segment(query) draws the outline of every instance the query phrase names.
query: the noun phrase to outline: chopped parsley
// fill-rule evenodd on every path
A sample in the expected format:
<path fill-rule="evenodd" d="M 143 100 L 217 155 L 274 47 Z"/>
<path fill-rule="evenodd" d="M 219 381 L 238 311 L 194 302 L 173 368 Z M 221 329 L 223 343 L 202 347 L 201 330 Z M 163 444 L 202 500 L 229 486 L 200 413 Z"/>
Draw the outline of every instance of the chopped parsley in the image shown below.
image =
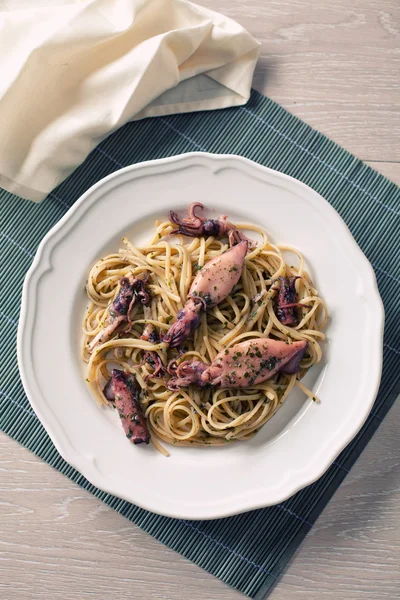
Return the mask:
<path fill-rule="evenodd" d="M 260 368 L 263 369 L 267 369 L 268 371 L 272 371 L 275 367 L 278 362 L 281 360 L 276 357 L 272 356 L 270 358 L 265 360 L 260 363 Z"/>

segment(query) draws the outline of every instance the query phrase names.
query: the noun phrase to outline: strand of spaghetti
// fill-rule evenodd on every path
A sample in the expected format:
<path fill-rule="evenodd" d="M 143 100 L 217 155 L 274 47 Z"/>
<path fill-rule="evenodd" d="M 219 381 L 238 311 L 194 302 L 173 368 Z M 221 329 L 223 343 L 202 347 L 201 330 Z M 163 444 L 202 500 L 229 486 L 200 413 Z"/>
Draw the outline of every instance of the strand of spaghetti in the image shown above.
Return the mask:
<path fill-rule="evenodd" d="M 310 398 L 314 401 L 319 402 L 319 400 L 315 394 L 309 389 L 305 386 L 304 385 L 301 381 L 297 380 L 296 379 L 295 384 L 303 393 L 304 393 Z"/>

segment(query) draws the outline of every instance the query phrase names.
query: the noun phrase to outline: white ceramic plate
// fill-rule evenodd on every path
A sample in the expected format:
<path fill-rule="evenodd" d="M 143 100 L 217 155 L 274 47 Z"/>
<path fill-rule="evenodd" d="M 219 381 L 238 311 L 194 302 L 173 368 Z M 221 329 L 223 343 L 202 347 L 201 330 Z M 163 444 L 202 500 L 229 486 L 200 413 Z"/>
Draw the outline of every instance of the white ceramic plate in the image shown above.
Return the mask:
<path fill-rule="evenodd" d="M 341 219 L 331 206 L 314 191 L 296 180 L 239 157 L 193 153 L 130 166 L 103 179 L 84 194 L 43 240 L 25 281 L 18 338 L 18 359 L 24 387 L 34 409 L 61 455 L 97 487 L 154 512 L 178 518 L 203 519 L 221 517 L 278 503 L 319 478 L 358 431 L 367 417 L 377 393 L 381 373 L 383 323 L 384 313 L 373 270 Z M 329 307 L 331 316 L 323 364 L 310 370 L 306 382 L 322 400 L 317 406 L 296 389 L 277 413 L 252 440 L 219 448 L 192 448 L 168 447 L 172 455 L 167 459 L 151 447 L 133 446 L 123 434 L 116 411 L 100 408 L 85 383 L 79 349 L 81 320 L 86 302 L 84 288 L 89 267 L 100 257 L 119 248 L 121 238 L 125 233 L 139 245 L 150 238 L 156 218 L 167 218 L 170 209 L 184 210 L 192 200 L 203 202 L 209 215 L 229 214 L 229 220 L 254 222 L 264 226 L 276 242 L 294 245 L 304 254 L 316 285 Z"/>

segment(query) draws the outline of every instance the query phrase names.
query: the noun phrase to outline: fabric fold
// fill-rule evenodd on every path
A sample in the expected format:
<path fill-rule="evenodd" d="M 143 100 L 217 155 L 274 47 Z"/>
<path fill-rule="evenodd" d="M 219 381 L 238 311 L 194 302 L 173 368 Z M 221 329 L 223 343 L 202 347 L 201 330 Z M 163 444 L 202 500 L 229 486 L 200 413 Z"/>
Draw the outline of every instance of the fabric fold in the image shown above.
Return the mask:
<path fill-rule="evenodd" d="M 0 12 L 0 125 L 0 186 L 27 199 L 40 201 L 78 166 L 101 140 L 128 121 L 183 112 L 217 109 L 244 104 L 249 98 L 252 78 L 259 51 L 259 43 L 236 22 L 210 10 L 183 0 L 82 0 L 73 2 L 13 8 Z"/>

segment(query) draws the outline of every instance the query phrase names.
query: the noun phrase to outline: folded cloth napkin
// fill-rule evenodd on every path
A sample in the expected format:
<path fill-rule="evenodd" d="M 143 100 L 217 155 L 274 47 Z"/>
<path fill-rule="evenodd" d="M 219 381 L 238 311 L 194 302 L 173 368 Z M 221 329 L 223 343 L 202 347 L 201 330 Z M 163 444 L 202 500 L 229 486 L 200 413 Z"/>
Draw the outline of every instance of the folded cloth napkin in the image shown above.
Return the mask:
<path fill-rule="evenodd" d="M 252 78 L 260 44 L 237 23 L 217 13 L 184 0 L 80 0 L 36 1 L 34 8 L 30 0 L 28 4 L 1 3 L 0 17 L 0 186 L 27 199 L 40 201 L 78 166 L 101 140 L 129 120 L 189 111 L 214 109 L 244 104 L 249 97 Z"/>

